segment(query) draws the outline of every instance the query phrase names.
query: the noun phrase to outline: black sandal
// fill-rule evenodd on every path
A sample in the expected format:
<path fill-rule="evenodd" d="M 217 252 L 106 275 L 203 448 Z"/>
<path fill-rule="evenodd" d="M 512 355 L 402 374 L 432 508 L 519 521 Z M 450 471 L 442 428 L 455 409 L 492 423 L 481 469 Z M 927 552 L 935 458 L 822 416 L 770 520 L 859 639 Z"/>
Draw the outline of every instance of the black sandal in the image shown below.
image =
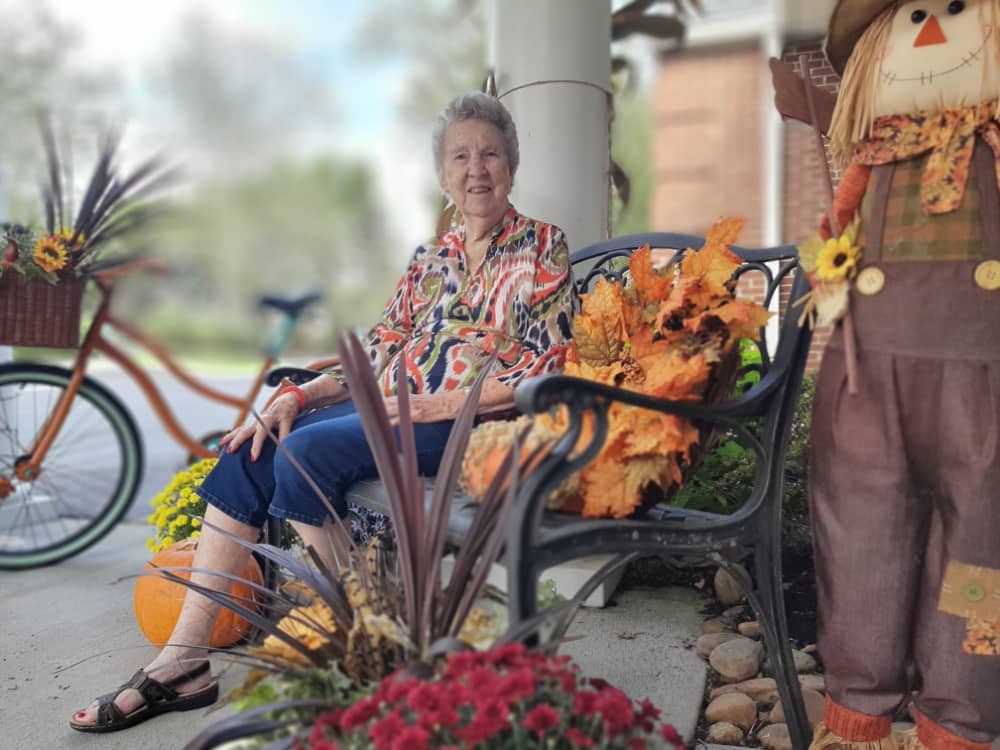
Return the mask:
<path fill-rule="evenodd" d="M 167 712 L 191 710 L 211 705 L 218 700 L 219 686 L 216 680 L 194 693 L 179 695 L 175 688 L 209 671 L 209 662 L 205 661 L 194 669 L 165 682 L 160 682 L 150 677 L 140 668 L 127 683 L 122 685 L 114 692 L 101 696 L 97 699 L 99 704 L 96 723 L 90 724 L 80 724 L 70 720 L 70 727 L 81 732 L 104 733 L 125 729 Z M 126 715 L 113 702 L 124 690 L 135 689 L 145 699 L 145 704 Z"/>

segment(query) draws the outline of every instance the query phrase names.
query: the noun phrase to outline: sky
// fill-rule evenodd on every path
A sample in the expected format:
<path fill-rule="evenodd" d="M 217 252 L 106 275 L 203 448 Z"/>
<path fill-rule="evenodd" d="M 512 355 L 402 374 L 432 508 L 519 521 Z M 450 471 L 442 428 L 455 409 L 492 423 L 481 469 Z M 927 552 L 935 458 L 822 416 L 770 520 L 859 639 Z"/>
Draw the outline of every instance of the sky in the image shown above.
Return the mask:
<path fill-rule="evenodd" d="M 369 5 L 366 0 L 159 0 L 150 3 L 133 0 L 49 0 L 49 5 L 55 17 L 80 31 L 80 64 L 122 70 L 127 84 L 130 133 L 145 141 L 156 131 L 155 110 L 143 85 L 187 17 L 195 11 L 210 15 L 219 25 L 268 39 L 329 83 L 334 105 L 333 122 L 299 135 L 304 155 L 331 152 L 370 162 L 378 176 L 381 196 L 391 207 L 392 230 L 404 256 L 433 230 L 433 218 L 426 198 L 434 184 L 428 134 L 407 133 L 398 119 L 396 104 L 406 72 L 405 59 L 377 60 L 359 59 L 352 38 Z"/>

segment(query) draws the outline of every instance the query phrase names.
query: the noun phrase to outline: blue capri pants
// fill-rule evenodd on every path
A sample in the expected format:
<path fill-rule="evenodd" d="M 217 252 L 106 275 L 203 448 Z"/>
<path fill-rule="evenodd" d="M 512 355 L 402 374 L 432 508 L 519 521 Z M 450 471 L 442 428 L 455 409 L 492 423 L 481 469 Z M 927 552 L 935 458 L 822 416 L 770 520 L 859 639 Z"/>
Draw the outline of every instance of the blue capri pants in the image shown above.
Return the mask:
<path fill-rule="evenodd" d="M 233 453 L 223 452 L 218 463 L 197 491 L 204 500 L 235 520 L 260 529 L 269 515 L 320 527 L 329 515 L 327 508 L 285 454 L 277 449 L 273 441 L 266 441 L 256 462 L 250 460 L 250 440 Z M 307 412 L 298 417 L 282 444 L 315 482 L 341 517 L 347 515 L 346 492 L 355 481 L 378 478 L 375 462 L 352 400 L 335 405 Z M 445 421 L 414 425 L 419 471 L 424 476 L 436 475 L 453 423 Z"/>

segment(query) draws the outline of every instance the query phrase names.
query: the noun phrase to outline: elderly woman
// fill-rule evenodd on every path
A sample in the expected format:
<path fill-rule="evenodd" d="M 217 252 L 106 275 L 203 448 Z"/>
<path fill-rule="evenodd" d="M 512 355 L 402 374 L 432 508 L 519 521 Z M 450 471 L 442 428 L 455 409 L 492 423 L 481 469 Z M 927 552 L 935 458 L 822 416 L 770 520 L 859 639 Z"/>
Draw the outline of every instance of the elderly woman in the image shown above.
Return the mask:
<path fill-rule="evenodd" d="M 451 428 L 473 380 L 495 353 L 494 371 L 484 385 L 479 408 L 482 413 L 513 407 L 513 389 L 524 378 L 560 367 L 570 333 L 571 301 L 567 243 L 560 228 L 520 215 L 507 200 L 519 160 L 517 135 L 510 115 L 499 101 L 482 93 L 459 96 L 445 109 L 434 131 L 433 149 L 440 186 L 457 207 L 458 224 L 416 250 L 379 323 L 368 334 L 369 351 L 391 417 L 396 417 L 396 369 L 406 368 L 421 471 L 426 475 L 435 473 Z M 199 490 L 207 502 L 206 525 L 193 566 L 232 574 L 243 569 L 249 551 L 211 528 L 217 527 L 246 540 L 255 540 L 268 514 L 289 520 L 305 542 L 323 555 L 333 523 L 324 506 L 283 454 L 268 440 L 266 429 L 253 422 L 226 435 L 222 458 Z M 168 711 L 192 709 L 214 703 L 220 688 L 210 674 L 206 648 L 219 606 L 189 590 L 169 644 L 126 684 L 73 715 L 71 727 L 88 732 L 114 732 Z M 339 514 L 346 514 L 344 492 L 354 481 L 377 476 L 375 464 L 344 383 L 334 372 L 280 393 L 261 418 L 324 491 Z M 193 582 L 219 589 L 228 583 L 213 575 L 193 574 Z"/>

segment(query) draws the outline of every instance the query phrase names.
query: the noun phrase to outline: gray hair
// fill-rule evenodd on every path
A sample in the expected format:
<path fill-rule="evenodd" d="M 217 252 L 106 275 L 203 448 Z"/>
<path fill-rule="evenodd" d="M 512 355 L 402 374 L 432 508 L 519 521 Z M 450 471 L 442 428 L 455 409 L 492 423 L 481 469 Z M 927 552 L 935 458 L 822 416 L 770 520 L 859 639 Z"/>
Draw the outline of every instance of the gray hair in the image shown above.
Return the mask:
<path fill-rule="evenodd" d="M 443 156 L 445 135 L 449 126 L 458 122 L 473 119 L 482 120 L 491 124 L 496 128 L 501 138 L 508 167 L 513 179 L 519 164 L 519 146 L 515 125 L 509 112 L 497 98 L 480 92 L 457 95 L 447 106 L 439 117 L 433 131 L 432 142 L 434 161 L 439 181 L 443 178 Z"/>

